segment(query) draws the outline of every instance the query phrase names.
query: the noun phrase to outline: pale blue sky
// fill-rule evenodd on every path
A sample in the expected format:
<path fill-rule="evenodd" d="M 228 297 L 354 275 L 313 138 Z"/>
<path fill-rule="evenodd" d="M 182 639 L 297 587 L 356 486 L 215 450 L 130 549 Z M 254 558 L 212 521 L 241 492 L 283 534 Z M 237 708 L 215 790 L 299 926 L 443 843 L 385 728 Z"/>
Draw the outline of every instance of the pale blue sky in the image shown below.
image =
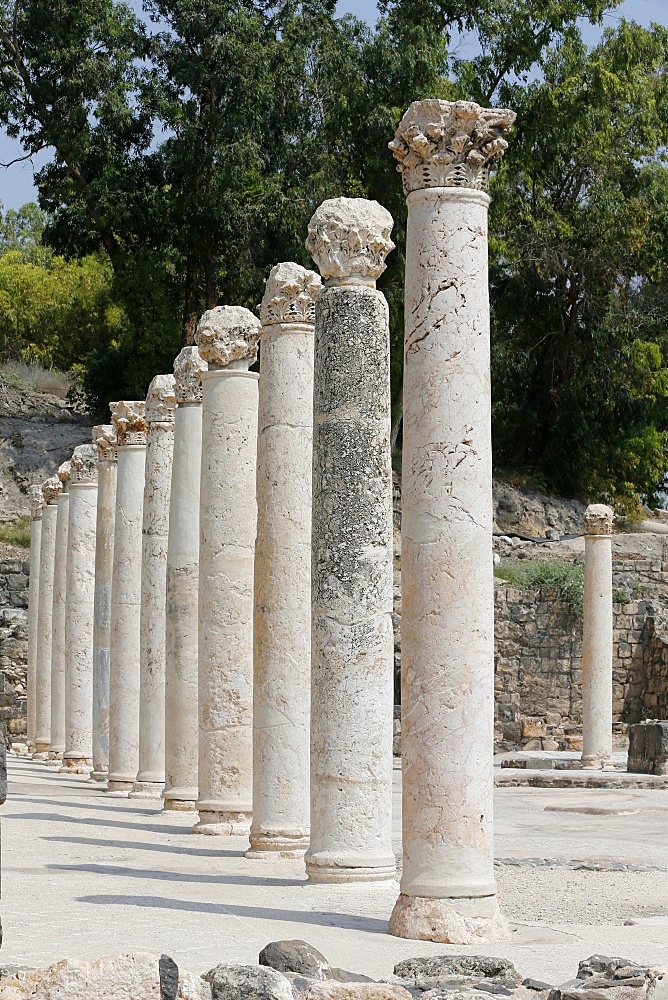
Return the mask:
<path fill-rule="evenodd" d="M 33 170 L 39 168 L 49 157 L 47 152 L 35 158 L 34 165 L 29 162 L 15 164 L 7 169 L 0 167 L 0 203 L 6 208 L 17 208 L 28 201 L 36 199 L 36 193 L 33 183 Z M 612 26 L 620 16 L 635 20 L 644 25 L 649 25 L 652 21 L 668 26 L 668 0 L 625 0 L 614 13 L 605 16 L 605 26 Z M 352 13 L 372 24 L 377 14 L 377 8 L 374 0 L 339 0 L 338 9 L 339 14 Z M 21 148 L 17 142 L 8 138 L 4 132 L 0 129 L 0 164 L 21 155 Z M 600 29 L 587 24 L 584 29 L 585 38 L 590 44 L 594 44 L 600 35 Z"/>

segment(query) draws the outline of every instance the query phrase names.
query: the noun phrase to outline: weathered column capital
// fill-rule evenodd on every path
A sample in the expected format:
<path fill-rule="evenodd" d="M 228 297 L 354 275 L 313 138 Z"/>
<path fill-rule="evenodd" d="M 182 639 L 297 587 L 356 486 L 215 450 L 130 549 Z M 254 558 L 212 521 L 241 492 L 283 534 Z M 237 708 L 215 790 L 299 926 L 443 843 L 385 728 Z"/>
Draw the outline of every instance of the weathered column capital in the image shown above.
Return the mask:
<path fill-rule="evenodd" d="M 71 460 L 67 460 L 60 465 L 56 474 L 62 485 L 62 489 L 66 489 L 71 477 Z"/>
<path fill-rule="evenodd" d="M 92 444 L 83 444 L 75 448 L 71 460 L 71 485 L 97 485 L 97 448 Z"/>
<path fill-rule="evenodd" d="M 391 214 L 376 201 L 356 198 L 338 198 L 325 200 L 316 211 L 309 222 L 306 248 L 313 258 L 327 285 L 359 284 L 373 287 L 377 279 L 386 268 L 385 259 L 395 245 L 390 237 L 393 221 Z"/>
<path fill-rule="evenodd" d="M 202 384 L 201 377 L 203 372 L 207 371 L 208 365 L 201 356 L 197 346 L 187 346 L 180 351 L 174 362 L 175 395 L 177 404 L 192 403 L 202 403 Z"/>
<path fill-rule="evenodd" d="M 585 535 L 612 535 L 614 528 L 615 515 L 612 508 L 603 504 L 592 504 L 587 507 L 584 514 Z"/>
<path fill-rule="evenodd" d="M 92 440 L 97 449 L 98 462 L 109 462 L 113 463 L 117 462 L 118 456 L 118 443 L 114 425 L 97 425 L 93 427 Z"/>
<path fill-rule="evenodd" d="M 315 303 L 322 289 L 321 278 L 317 273 L 293 262 L 283 262 L 273 266 L 266 283 L 265 290 L 260 309 L 260 316 L 263 327 L 296 323 L 314 325 L 315 321 Z"/>
<path fill-rule="evenodd" d="M 124 400 L 109 404 L 112 417 L 112 424 L 115 430 L 119 447 L 130 445 L 146 445 L 146 439 L 145 400 L 139 400 L 131 401 Z"/>
<path fill-rule="evenodd" d="M 237 367 L 246 367 L 256 360 L 261 325 L 259 319 L 244 307 L 224 305 L 216 307 L 205 312 L 198 323 L 195 339 L 202 359 L 212 368 L 223 368 L 235 363 Z"/>
<path fill-rule="evenodd" d="M 38 485 L 30 485 L 28 492 L 31 509 L 31 520 L 39 520 L 42 518 L 42 514 L 45 501 L 42 487 Z"/>
<path fill-rule="evenodd" d="M 46 480 L 41 487 L 46 504 L 54 504 L 62 491 L 63 486 L 57 475 L 54 475 Z"/>
<path fill-rule="evenodd" d="M 174 425 L 174 414 L 176 406 L 175 388 L 175 380 L 173 374 L 159 374 L 153 378 L 148 388 L 145 406 L 145 417 L 147 429 L 161 425 Z"/>
<path fill-rule="evenodd" d="M 508 144 L 505 139 L 516 118 L 516 113 L 508 109 L 484 108 L 473 102 L 461 101 L 452 102 L 434 99 L 413 102 L 402 118 L 394 138 L 388 145 L 398 162 L 397 169 L 402 175 L 405 195 L 419 189 L 439 187 L 461 187 L 488 192 L 490 173 L 498 167 Z"/>

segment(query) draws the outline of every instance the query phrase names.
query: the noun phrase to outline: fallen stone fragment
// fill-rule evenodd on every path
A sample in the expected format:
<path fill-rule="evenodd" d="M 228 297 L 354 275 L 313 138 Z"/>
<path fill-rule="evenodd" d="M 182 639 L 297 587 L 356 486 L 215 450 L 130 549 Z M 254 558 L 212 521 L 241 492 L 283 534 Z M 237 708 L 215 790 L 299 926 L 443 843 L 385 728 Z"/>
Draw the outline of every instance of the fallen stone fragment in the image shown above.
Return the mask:
<path fill-rule="evenodd" d="M 261 966 L 269 967 L 282 973 L 291 972 L 321 980 L 327 980 L 335 978 L 332 974 L 332 968 L 327 960 L 315 947 L 304 941 L 296 939 L 271 942 L 263 948 L 259 955 L 259 962 Z"/>
<path fill-rule="evenodd" d="M 157 956 L 141 953 L 130 953 L 104 957 L 91 963 L 72 959 L 66 959 L 52 965 L 45 970 L 19 971 L 9 980 L 0 980 L 0 1000 L 92 1000 L 162 1000 L 159 961 Z M 172 1000 L 210 1000 L 211 993 L 208 986 L 196 975 L 182 971 L 179 977 L 180 982 Z"/>
<path fill-rule="evenodd" d="M 556 988 L 552 985 L 548 984 L 541 981 L 530 978 L 523 979 L 522 985 L 526 988 L 533 991 L 549 991 Z"/>
<path fill-rule="evenodd" d="M 421 986 L 427 980 L 429 987 L 436 988 L 443 981 L 458 977 L 480 980 L 494 980 L 499 984 L 515 986 L 520 984 L 522 978 L 510 961 L 500 958 L 484 956 L 470 956 L 454 955 L 407 959 L 395 965 L 394 974 L 398 977 Z"/>
<path fill-rule="evenodd" d="M 266 966 L 247 966 L 234 963 L 221 963 L 201 977 L 211 985 L 211 1000 L 294 1000 L 290 982 L 279 972 Z"/>
<path fill-rule="evenodd" d="M 335 967 L 331 967 L 331 979 L 340 983 L 372 983 L 375 981 L 371 978 L 361 974 L 352 972 Z"/>
<path fill-rule="evenodd" d="M 306 1000 L 412 1000 L 411 994 L 403 987 L 382 983 L 373 982 L 365 983 L 343 983 L 310 981 L 306 993 Z M 218 1000 L 214 995 L 213 1000 Z"/>
<path fill-rule="evenodd" d="M 600 974 L 611 975 L 617 970 L 623 968 L 633 968 L 637 970 L 640 967 L 635 963 L 627 959 L 616 957 L 612 957 L 596 954 L 580 962 L 578 968 L 577 978 L 583 980 L 589 977 Z"/>
<path fill-rule="evenodd" d="M 160 1000 L 177 1000 L 178 996 L 179 972 L 176 962 L 168 956 L 163 954 L 159 960 Z"/>

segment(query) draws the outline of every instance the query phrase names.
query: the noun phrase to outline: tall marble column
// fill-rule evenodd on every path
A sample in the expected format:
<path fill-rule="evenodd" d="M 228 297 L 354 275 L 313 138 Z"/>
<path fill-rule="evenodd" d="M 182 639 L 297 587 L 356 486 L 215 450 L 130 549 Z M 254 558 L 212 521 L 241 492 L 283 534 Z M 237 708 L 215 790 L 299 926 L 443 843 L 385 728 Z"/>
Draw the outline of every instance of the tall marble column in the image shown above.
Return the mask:
<path fill-rule="evenodd" d="M 322 288 L 319 276 L 295 263 L 280 263 L 269 274 L 261 309 L 261 374 L 259 385 L 257 480 L 258 526 L 255 559 L 253 728 L 253 811 L 248 858 L 265 858 L 303 854 L 309 843 L 310 639 L 311 484 L 313 407 L 313 332 L 316 299 Z"/>
<path fill-rule="evenodd" d="M 375 201 L 342 198 L 325 201 L 311 218 L 306 245 L 326 283 L 316 304 L 313 430 L 311 763 L 311 841 L 305 859 L 308 879 L 315 882 L 376 881 L 395 878 L 396 866 L 391 840 L 393 695 L 393 555 L 389 311 L 385 298 L 374 286 L 394 245 L 390 239 L 393 217 Z"/>
<path fill-rule="evenodd" d="M 235 306 L 221 306 L 203 314 L 195 337 L 202 359 L 208 363 L 208 371 L 203 373 L 202 446 L 200 501 L 199 637 L 198 642 L 199 733 L 198 800 L 199 821 L 194 832 L 225 835 L 248 834 L 251 811 L 252 781 L 253 580 L 257 510 L 255 492 L 257 441 L 258 375 L 247 370 L 256 357 L 261 322 L 246 309 Z"/>
<path fill-rule="evenodd" d="M 71 462 L 66 460 L 58 469 L 57 476 L 63 486 L 57 500 L 57 510 L 55 544 L 52 619 L 51 695 L 50 745 L 47 758 L 59 766 L 65 747 L 65 683 L 66 661 L 65 623 L 66 609 L 66 575 L 68 544 L 69 510 L 69 489 Z"/>
<path fill-rule="evenodd" d="M 130 792 L 134 785 L 139 763 L 140 630 L 142 525 L 146 443 L 145 403 L 141 401 L 122 401 L 111 404 L 112 422 L 118 440 L 118 457 L 110 635 L 109 754 L 108 791 L 123 794 Z"/>
<path fill-rule="evenodd" d="M 65 635 L 66 639 L 65 712 L 65 749 L 61 772 L 82 773 L 88 774 L 92 768 L 93 656 L 97 500 L 97 449 L 92 443 L 75 447 L 71 463 L 69 522 L 67 564 L 67 590 Z"/>
<path fill-rule="evenodd" d="M 196 809 L 198 774 L 198 583 L 199 561 L 199 514 L 202 424 L 202 373 L 208 369 L 195 346 L 188 346 L 181 351 L 174 362 L 175 392 L 177 407 L 175 416 L 166 582 L 165 738 L 165 787 L 163 793 L 165 809 Z"/>
<path fill-rule="evenodd" d="M 608 505 L 594 504 L 587 507 L 584 517 L 585 533 L 583 651 L 582 660 L 583 736 L 582 764 L 586 769 L 612 765 L 613 638 L 613 594 L 611 537 L 614 524 L 614 512 Z"/>
<path fill-rule="evenodd" d="M 147 441 L 142 540 L 139 738 L 139 768 L 130 798 L 159 798 L 165 785 L 165 673 L 166 573 L 171 479 L 173 453 L 175 396 L 173 375 L 156 375 L 151 383 L 147 395 L 145 412 Z"/>
<path fill-rule="evenodd" d="M 34 756 L 45 760 L 50 744 L 51 706 L 51 679 L 52 623 L 55 547 L 57 512 L 57 499 L 62 489 L 62 484 L 56 475 L 46 480 L 42 487 L 45 504 L 42 516 L 42 526 L 40 550 L 40 568 L 38 610 L 35 692 L 35 729 Z"/>
<path fill-rule="evenodd" d="M 398 160 L 408 204 L 406 265 L 402 504 L 402 711 L 404 864 L 400 895 L 390 919 L 390 933 L 403 937 L 466 944 L 505 939 L 509 929 L 497 903 L 493 858 L 494 585 L 491 555 L 492 505 L 491 407 L 487 246 L 488 178 L 502 156 L 515 113 L 502 109 L 486 110 L 473 103 L 429 100 L 411 104 L 390 147 Z"/>
<path fill-rule="evenodd" d="M 116 488 L 118 455 L 116 434 L 112 425 L 99 425 L 93 428 L 93 441 L 97 449 L 98 493 L 96 523 L 95 577 L 93 652 L 92 742 L 93 764 L 92 779 L 96 781 L 106 781 L 108 777 L 109 753 L 109 704 L 111 597 L 114 542 Z"/>
<path fill-rule="evenodd" d="M 30 573 L 29 584 L 28 633 L 27 682 L 27 740 L 29 748 L 34 749 L 36 717 L 36 701 L 35 697 L 38 630 L 38 620 L 42 518 L 44 503 L 44 495 L 40 486 L 32 485 L 29 491 L 31 510 Z"/>

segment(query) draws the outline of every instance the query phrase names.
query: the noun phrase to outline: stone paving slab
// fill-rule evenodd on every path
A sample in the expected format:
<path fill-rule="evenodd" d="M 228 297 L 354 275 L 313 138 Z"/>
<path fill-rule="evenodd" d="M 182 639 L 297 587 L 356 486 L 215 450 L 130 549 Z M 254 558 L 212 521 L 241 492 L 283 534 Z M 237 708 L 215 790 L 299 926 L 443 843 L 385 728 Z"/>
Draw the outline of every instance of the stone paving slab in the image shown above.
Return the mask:
<path fill-rule="evenodd" d="M 668 790 L 668 776 L 633 774 L 623 771 L 601 770 L 602 771 L 536 769 L 511 767 L 500 771 L 495 770 L 495 786 L 502 787 L 578 788 L 619 789 L 637 789 Z"/>
<path fill-rule="evenodd" d="M 313 944 L 335 965 L 380 978 L 391 973 L 394 963 L 413 956 L 479 952 L 510 958 L 524 975 L 557 983 L 573 977 L 579 960 L 596 952 L 621 954 L 652 965 L 668 961 L 668 799 L 656 789 L 498 788 L 496 792 L 497 874 L 502 905 L 515 922 L 511 941 L 491 948 L 448 946 L 394 939 L 387 934 L 387 922 L 399 885 L 315 886 L 305 884 L 302 861 L 248 861 L 245 838 L 198 837 L 189 832 L 196 815 L 163 812 L 157 804 L 111 797 L 79 776 L 59 775 L 40 764 L 9 756 L 9 798 L 1 811 L 3 847 L 3 962 L 43 967 L 66 956 L 87 959 L 127 951 L 167 952 L 186 968 L 201 972 L 224 960 L 255 962 L 260 949 L 273 939 L 302 938 Z M 399 848 L 400 771 L 395 770 L 395 847 Z"/>

